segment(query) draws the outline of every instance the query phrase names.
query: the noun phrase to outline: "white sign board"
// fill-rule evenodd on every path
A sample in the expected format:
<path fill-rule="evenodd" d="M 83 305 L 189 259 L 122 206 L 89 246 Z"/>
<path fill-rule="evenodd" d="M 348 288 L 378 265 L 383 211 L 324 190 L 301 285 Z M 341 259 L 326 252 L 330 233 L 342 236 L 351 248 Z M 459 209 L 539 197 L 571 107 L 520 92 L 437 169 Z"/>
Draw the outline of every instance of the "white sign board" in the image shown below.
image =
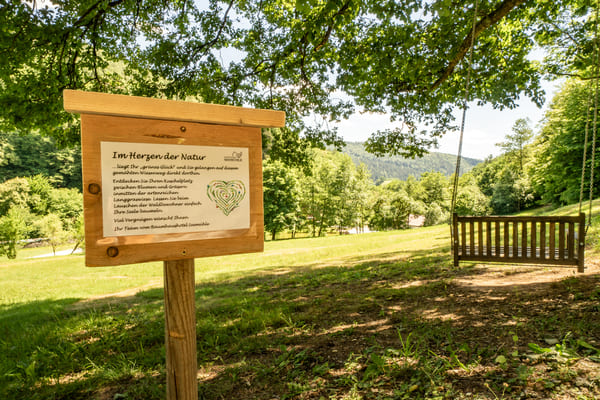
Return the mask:
<path fill-rule="evenodd" d="M 170 144 L 131 143 L 101 141 L 101 152 L 103 220 L 103 237 L 195 232 L 240 229 L 250 228 L 249 173 L 249 159 L 248 148 L 236 147 L 178 145 Z"/>

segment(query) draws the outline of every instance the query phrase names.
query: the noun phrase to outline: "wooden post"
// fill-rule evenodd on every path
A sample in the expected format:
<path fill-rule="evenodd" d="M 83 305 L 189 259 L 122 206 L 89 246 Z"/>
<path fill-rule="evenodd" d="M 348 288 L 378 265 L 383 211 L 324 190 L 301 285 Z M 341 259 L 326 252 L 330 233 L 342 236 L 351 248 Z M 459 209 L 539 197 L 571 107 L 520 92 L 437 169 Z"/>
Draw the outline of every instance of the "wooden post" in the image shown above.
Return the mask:
<path fill-rule="evenodd" d="M 459 250 L 458 246 L 459 242 L 458 233 L 458 217 L 456 213 L 453 213 L 452 229 L 452 233 L 453 241 L 452 245 L 454 260 L 454 267 L 458 267 L 459 265 L 459 253 L 458 255 Z"/>
<path fill-rule="evenodd" d="M 184 259 L 172 261 L 164 261 L 164 280 L 166 357 L 167 395 L 167 400 L 198 400 L 197 368 L 196 335 L 195 285 L 194 264 L 194 259 Z"/>
<path fill-rule="evenodd" d="M 586 232 L 585 227 L 585 214 L 580 212 L 579 217 L 579 221 L 578 244 L 578 272 L 581 273 L 585 272 L 585 262 L 584 258 L 585 248 L 585 236 Z"/>

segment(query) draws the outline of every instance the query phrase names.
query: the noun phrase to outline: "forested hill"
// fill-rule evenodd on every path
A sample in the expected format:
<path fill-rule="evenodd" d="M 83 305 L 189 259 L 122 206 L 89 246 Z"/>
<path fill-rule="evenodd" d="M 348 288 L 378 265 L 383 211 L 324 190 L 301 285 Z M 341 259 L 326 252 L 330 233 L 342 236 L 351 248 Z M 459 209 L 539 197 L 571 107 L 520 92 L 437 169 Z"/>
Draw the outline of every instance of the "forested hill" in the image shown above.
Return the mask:
<path fill-rule="evenodd" d="M 441 172 L 448 176 L 454 173 L 456 160 L 456 156 L 450 154 L 433 152 L 426 154 L 423 158 L 409 159 L 398 156 L 377 157 L 365 151 L 363 143 L 353 142 L 348 142 L 342 152 L 350 155 L 355 164 L 363 163 L 368 167 L 372 175 L 372 179 L 376 182 L 387 179 L 398 178 L 396 179 L 404 180 L 411 175 L 417 178 L 424 172 L 433 171 Z M 470 158 L 462 158 L 461 165 L 461 169 L 462 173 L 469 171 L 472 167 L 482 161 Z"/>

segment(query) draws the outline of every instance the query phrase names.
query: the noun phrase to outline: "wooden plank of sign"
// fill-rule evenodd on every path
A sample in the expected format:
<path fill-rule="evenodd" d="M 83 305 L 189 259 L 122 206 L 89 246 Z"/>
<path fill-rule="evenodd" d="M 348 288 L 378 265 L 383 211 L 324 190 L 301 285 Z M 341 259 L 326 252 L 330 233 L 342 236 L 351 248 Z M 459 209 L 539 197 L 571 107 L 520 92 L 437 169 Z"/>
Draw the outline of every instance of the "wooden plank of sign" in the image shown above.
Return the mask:
<path fill-rule="evenodd" d="M 198 123 L 105 116 L 83 114 L 81 118 L 82 128 L 82 153 L 86 155 L 82 160 L 86 243 L 86 266 L 102 266 L 119 265 L 161 260 L 165 261 L 192 258 L 263 251 L 264 228 L 263 222 L 262 173 L 262 145 L 260 128 L 203 124 Z M 103 216 L 101 191 L 95 194 L 89 190 L 91 184 L 102 187 L 100 141 L 139 143 L 242 147 L 247 147 L 249 152 L 250 208 L 250 228 L 241 230 L 177 233 L 112 237 L 103 237 Z"/>
<path fill-rule="evenodd" d="M 195 122 L 212 124 L 259 127 L 264 128 L 285 126 L 285 112 L 272 110 L 254 109 L 223 105 L 177 101 L 161 99 L 70 90 L 63 91 L 64 109 L 72 113 L 131 117 Z"/>

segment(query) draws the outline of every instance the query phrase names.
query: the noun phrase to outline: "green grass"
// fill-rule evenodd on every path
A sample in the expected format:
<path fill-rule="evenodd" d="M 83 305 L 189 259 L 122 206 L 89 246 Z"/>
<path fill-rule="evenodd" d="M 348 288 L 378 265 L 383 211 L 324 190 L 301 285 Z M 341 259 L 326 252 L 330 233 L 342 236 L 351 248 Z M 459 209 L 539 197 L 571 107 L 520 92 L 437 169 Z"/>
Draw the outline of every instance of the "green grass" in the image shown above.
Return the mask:
<path fill-rule="evenodd" d="M 128 289 L 153 284 L 157 287 L 162 287 L 163 270 L 161 262 L 128 265 L 116 267 L 85 268 L 83 255 L 59 256 L 37 259 L 28 258 L 36 255 L 51 253 L 49 248 L 21 249 L 16 260 L 0 259 L 0 306 L 21 302 L 49 299 L 53 300 L 69 298 L 78 299 L 118 292 Z M 342 263 L 374 253 L 394 252 L 398 250 L 398 243 L 402 243 L 404 248 L 420 248 L 429 244 L 439 246 L 444 244 L 447 239 L 443 227 L 435 227 L 414 231 L 401 231 L 393 233 L 376 233 L 368 235 L 332 236 L 325 238 L 312 238 L 266 242 L 264 253 L 196 259 L 196 283 L 237 278 L 254 271 L 285 270 L 301 265 L 323 265 L 329 262 Z"/>
<path fill-rule="evenodd" d="M 441 226 L 415 230 L 266 242 L 265 253 L 196 259 L 197 338 L 200 399 L 514 399 L 526 397 L 591 399 L 600 397 L 599 274 L 571 275 L 564 279 L 534 284 L 472 287 L 464 283 L 484 279 L 521 279 L 531 273 L 556 273 L 550 269 L 466 264 L 453 269 L 449 249 L 449 227 Z M 163 399 L 165 394 L 164 317 L 161 263 L 99 268 L 84 268 L 82 255 L 27 259 L 46 250 L 22 250 L 16 260 L 0 259 L 0 399 Z"/>

